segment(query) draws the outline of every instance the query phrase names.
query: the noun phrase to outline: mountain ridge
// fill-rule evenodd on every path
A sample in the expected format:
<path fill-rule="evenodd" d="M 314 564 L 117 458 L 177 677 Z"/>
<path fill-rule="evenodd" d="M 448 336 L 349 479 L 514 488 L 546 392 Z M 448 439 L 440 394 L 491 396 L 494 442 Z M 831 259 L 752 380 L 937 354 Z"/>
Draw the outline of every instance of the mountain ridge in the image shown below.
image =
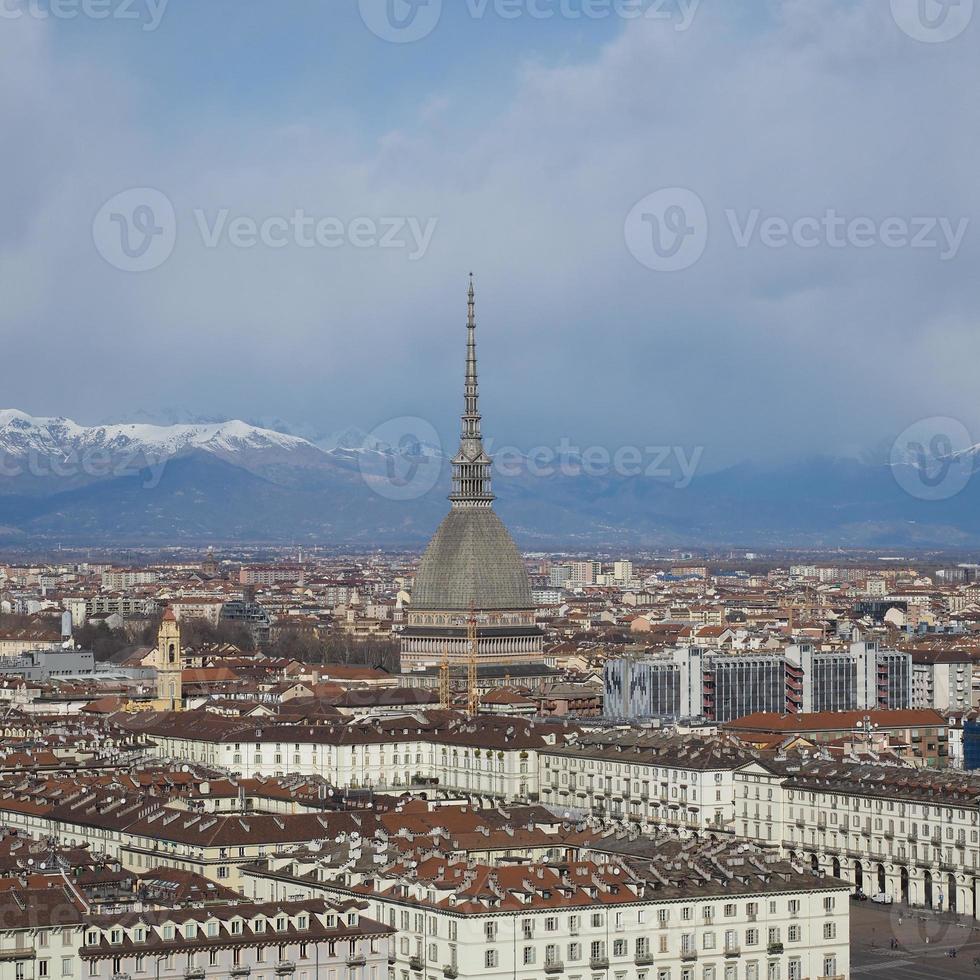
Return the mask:
<path fill-rule="evenodd" d="M 64 418 L 39 418 L 9 408 L 0 412 L 0 542 L 269 542 L 302 541 L 379 546 L 423 546 L 446 512 L 451 468 L 436 446 L 410 442 L 396 447 L 351 428 L 339 434 L 331 448 L 243 421 L 83 426 Z M 541 476 L 522 458 L 494 474 L 497 508 L 521 545 L 537 549 L 614 544 L 620 547 L 665 545 L 980 548 L 980 487 L 970 471 L 961 490 L 946 499 L 919 499 L 915 460 L 893 465 L 878 454 L 864 458 L 815 457 L 777 464 L 741 463 L 721 471 L 698 473 L 686 488 L 669 478 L 589 473 L 585 467 L 566 466 Z"/>

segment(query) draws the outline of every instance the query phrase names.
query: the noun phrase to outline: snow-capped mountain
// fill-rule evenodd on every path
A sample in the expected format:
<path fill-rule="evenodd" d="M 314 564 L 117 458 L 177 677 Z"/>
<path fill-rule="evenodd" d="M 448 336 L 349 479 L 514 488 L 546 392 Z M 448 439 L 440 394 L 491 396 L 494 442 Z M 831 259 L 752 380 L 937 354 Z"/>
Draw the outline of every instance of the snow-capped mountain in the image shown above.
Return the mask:
<path fill-rule="evenodd" d="M 172 456 L 191 448 L 219 454 L 271 448 L 290 451 L 316 448 L 305 440 L 238 421 L 207 424 L 178 424 L 166 426 L 136 423 L 95 426 L 84 426 L 65 418 L 38 418 L 17 410 L 0 410 L 0 450 L 11 456 L 33 453 L 66 455 L 81 450 L 100 448 L 112 451 L 139 451 L 151 456 Z"/>
<path fill-rule="evenodd" d="M 61 541 L 90 544 L 191 541 L 310 542 L 367 545 L 422 546 L 445 514 L 451 478 L 440 438 L 416 420 L 399 420 L 365 431 L 347 430 L 316 444 L 298 436 L 240 421 L 185 421 L 165 426 L 146 421 L 84 426 L 68 419 L 34 417 L 16 410 L 0 411 L 0 544 Z M 860 459 L 810 458 L 767 466 L 748 462 L 725 470 L 698 472 L 688 485 L 647 475 L 593 474 L 586 468 L 566 464 L 549 473 L 509 463 L 496 469 L 493 482 L 500 514 L 519 540 L 529 546 L 595 544 L 858 547 L 980 547 L 980 475 L 975 472 L 976 447 L 946 456 L 938 443 L 928 448 L 939 464 L 923 466 L 916 446 L 904 457 L 881 451 Z"/>
<path fill-rule="evenodd" d="M 282 465 L 305 467 L 329 464 L 324 453 L 306 440 L 238 421 L 211 423 L 161 425 L 138 423 L 86 426 L 66 418 L 35 417 L 15 409 L 0 410 L 0 458 L 4 460 L 5 492 L 19 490 L 41 478 L 59 477 L 64 484 L 76 486 L 119 474 L 121 469 L 132 471 L 154 466 L 178 456 L 198 452 L 217 457 L 255 472 Z M 19 477 L 14 488 L 12 477 Z"/>

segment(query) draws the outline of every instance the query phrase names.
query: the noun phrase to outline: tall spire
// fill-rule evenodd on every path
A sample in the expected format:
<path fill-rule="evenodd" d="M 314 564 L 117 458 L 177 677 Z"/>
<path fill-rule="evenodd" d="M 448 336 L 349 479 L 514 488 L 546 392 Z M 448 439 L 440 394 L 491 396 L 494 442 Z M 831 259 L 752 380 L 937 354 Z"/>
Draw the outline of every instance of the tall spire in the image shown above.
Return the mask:
<path fill-rule="evenodd" d="M 459 451 L 452 461 L 453 469 L 452 491 L 449 497 L 454 506 L 489 506 L 494 499 L 491 489 L 491 460 L 484 450 L 481 431 L 481 418 L 478 405 L 478 383 L 476 349 L 475 289 L 472 272 L 469 277 L 466 362 L 464 392 L 464 407 Z"/>

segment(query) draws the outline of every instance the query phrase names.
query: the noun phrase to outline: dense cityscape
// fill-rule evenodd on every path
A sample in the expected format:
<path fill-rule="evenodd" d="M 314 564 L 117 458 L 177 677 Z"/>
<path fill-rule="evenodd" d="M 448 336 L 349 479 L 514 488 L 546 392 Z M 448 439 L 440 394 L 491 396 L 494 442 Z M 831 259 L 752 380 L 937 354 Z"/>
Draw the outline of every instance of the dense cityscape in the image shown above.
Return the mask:
<path fill-rule="evenodd" d="M 955 980 L 980 976 L 980 542 L 979 261 L 977 0 L 0 0 L 0 980 Z"/>
<path fill-rule="evenodd" d="M 493 462 L 484 445 L 479 397 L 475 289 L 470 278 L 460 445 L 453 458 L 449 510 L 423 554 L 157 554 L 0 564 L 2 911 L 0 961 L 15 979 L 247 976 L 359 980 L 563 976 L 576 980 L 798 980 L 852 976 L 852 934 L 892 929 L 893 965 L 912 964 L 931 943 L 956 951 L 963 922 L 976 918 L 980 812 L 980 565 L 878 556 L 780 561 L 768 554 L 521 554 L 494 509 Z M 919 938 L 900 945 L 890 909 L 927 914 Z"/>

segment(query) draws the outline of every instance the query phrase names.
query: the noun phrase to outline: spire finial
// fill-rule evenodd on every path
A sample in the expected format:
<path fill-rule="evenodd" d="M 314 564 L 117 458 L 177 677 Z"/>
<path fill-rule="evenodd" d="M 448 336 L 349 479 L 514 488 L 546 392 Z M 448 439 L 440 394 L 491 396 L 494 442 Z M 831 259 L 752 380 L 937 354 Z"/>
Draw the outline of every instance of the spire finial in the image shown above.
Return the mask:
<path fill-rule="evenodd" d="M 465 505 L 489 505 L 493 498 L 490 486 L 490 472 L 491 460 L 484 451 L 481 432 L 481 418 L 478 405 L 478 383 L 476 349 L 475 278 L 471 271 L 469 275 L 468 298 L 466 366 L 464 392 L 464 407 L 460 449 L 453 461 L 453 491 L 450 497 L 454 504 Z"/>

